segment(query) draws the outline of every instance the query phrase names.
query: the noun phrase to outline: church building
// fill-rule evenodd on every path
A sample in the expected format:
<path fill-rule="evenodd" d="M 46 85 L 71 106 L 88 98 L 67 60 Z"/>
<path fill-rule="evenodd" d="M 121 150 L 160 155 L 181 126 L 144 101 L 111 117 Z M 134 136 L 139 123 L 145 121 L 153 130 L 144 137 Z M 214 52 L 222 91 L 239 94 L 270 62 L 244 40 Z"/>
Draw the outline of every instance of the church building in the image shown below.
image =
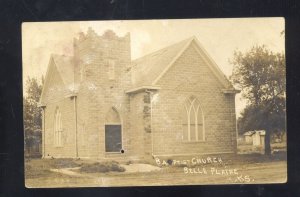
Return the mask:
<path fill-rule="evenodd" d="M 105 159 L 144 159 L 159 156 L 173 156 L 234 153 L 237 147 L 237 142 L 235 106 L 235 94 L 239 92 L 232 85 L 209 55 L 201 45 L 196 37 L 186 39 L 134 60 L 131 59 L 131 42 L 129 32 L 122 38 L 109 29 L 103 35 L 99 35 L 90 27 L 86 33 L 81 33 L 73 42 L 74 52 L 73 56 L 58 55 L 52 54 L 49 61 L 48 68 L 40 101 L 43 114 L 42 152 L 44 158 L 82 158 Z"/>

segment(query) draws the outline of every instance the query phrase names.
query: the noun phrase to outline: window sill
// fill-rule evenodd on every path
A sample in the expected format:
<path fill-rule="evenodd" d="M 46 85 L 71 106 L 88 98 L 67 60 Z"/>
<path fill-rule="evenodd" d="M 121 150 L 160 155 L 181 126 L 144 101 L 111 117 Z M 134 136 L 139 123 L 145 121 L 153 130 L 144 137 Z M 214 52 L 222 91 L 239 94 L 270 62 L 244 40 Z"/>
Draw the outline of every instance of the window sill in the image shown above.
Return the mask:
<path fill-rule="evenodd" d="M 105 155 L 114 155 L 119 154 L 123 154 L 125 153 L 117 152 L 105 152 Z"/>
<path fill-rule="evenodd" d="M 199 143 L 204 143 L 207 141 L 205 140 L 200 140 L 196 141 L 182 141 L 182 143 L 186 144 Z"/>

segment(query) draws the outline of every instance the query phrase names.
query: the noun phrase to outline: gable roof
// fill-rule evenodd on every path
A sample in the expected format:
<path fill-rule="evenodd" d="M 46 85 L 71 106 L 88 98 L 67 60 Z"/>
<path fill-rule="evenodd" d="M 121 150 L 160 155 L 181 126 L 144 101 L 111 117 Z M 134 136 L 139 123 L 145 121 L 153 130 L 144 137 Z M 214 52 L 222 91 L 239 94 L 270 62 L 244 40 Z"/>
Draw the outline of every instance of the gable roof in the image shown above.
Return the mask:
<path fill-rule="evenodd" d="M 192 38 L 188 38 L 190 39 L 187 39 L 177 43 L 154 52 L 132 61 L 132 66 L 131 70 L 132 74 L 132 78 L 133 86 L 135 86 L 152 85 L 153 81 L 161 74 L 164 68 L 176 57 L 185 46 L 189 44 Z"/>
<path fill-rule="evenodd" d="M 74 83 L 74 69 L 73 58 L 72 56 L 68 56 L 62 55 L 52 54 L 52 57 L 57 69 L 60 74 L 65 85 L 68 86 Z"/>
<path fill-rule="evenodd" d="M 187 49 L 193 42 L 193 46 L 204 61 L 212 71 L 220 82 L 222 83 L 224 88 L 222 91 L 230 94 L 240 92 L 235 90 L 229 81 L 216 64 L 201 45 L 195 36 L 189 38 L 154 52 L 132 61 L 131 71 L 130 69 L 131 74 L 132 84 L 131 89 L 126 91 L 128 93 L 137 92 L 143 89 L 159 89 L 157 83 L 161 77 L 163 77 L 167 71 L 171 68 L 174 63 Z M 53 64 L 57 70 L 64 84 L 68 94 L 72 94 L 75 93 L 75 85 L 76 87 L 74 79 L 74 69 L 75 69 L 73 56 L 69 56 L 52 54 L 50 58 L 48 69 L 45 79 L 45 83 L 40 101 L 43 101 L 43 96 L 47 82 L 51 76 L 49 76 L 49 70 L 51 66 L 50 64 Z"/>
<path fill-rule="evenodd" d="M 133 89 L 138 89 L 138 87 L 147 86 L 151 86 L 155 87 L 160 78 L 167 72 L 174 63 L 192 43 L 195 43 L 196 49 L 199 54 L 204 60 L 220 82 L 224 85 L 224 91 L 229 89 L 233 91 L 225 93 L 236 93 L 232 85 L 217 65 L 213 60 L 208 54 L 199 42 L 196 37 L 192 37 L 172 45 L 132 61 L 132 66 L 131 70 L 132 74 Z M 131 92 L 130 90 L 126 92 Z"/>
<path fill-rule="evenodd" d="M 45 103 L 42 102 L 44 102 L 44 95 L 51 77 L 53 71 L 50 70 L 54 68 L 50 68 L 53 66 L 55 67 L 63 82 L 65 87 L 68 88 L 68 86 L 70 91 L 72 91 L 73 90 L 69 88 L 72 86 L 73 88 L 74 84 L 74 72 L 73 57 L 71 56 L 59 55 L 55 54 L 51 54 L 49 63 L 45 78 L 45 82 L 43 87 L 39 103 L 42 107 Z"/>
<path fill-rule="evenodd" d="M 265 135 L 265 130 L 256 130 L 252 131 L 248 131 L 243 134 L 245 136 L 252 136 L 254 134 L 258 133 L 260 135 Z"/>

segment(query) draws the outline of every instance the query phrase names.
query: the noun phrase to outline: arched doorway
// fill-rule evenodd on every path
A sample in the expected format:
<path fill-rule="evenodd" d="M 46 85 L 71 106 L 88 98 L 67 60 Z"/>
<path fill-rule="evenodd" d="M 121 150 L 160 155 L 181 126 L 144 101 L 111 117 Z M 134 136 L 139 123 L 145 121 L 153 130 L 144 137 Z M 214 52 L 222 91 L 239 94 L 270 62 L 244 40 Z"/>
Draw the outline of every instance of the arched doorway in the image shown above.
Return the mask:
<path fill-rule="evenodd" d="M 122 126 L 120 116 L 116 109 L 115 108 L 111 108 L 106 115 L 105 124 L 105 151 L 108 152 L 120 152 L 122 149 Z"/>

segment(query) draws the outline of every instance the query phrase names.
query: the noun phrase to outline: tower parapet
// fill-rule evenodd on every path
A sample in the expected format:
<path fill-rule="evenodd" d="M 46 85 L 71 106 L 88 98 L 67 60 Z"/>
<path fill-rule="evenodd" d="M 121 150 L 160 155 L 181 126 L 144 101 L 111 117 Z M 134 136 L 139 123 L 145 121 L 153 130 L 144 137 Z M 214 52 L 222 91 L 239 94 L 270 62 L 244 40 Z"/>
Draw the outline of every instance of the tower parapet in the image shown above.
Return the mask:
<path fill-rule="evenodd" d="M 130 67 L 131 57 L 130 34 L 128 33 L 122 37 L 117 35 L 114 31 L 110 30 L 106 30 L 102 35 L 98 35 L 90 26 L 86 33 L 81 32 L 77 38 L 74 38 L 74 49 L 75 69 L 78 73 L 76 75 L 78 79 L 82 74 L 82 70 L 87 73 L 88 73 L 90 69 L 90 75 L 96 75 L 95 72 L 104 72 L 109 69 L 107 68 L 109 63 L 110 65 L 112 61 L 116 71 L 116 78 L 118 74 L 122 75 L 122 72 Z"/>
<path fill-rule="evenodd" d="M 130 35 L 128 32 L 125 36 L 121 37 L 117 35 L 114 31 L 110 30 L 106 30 L 102 35 L 98 35 L 91 27 L 89 27 L 87 33 L 81 32 L 80 31 L 79 36 L 78 38 L 74 38 L 74 51 L 75 55 L 82 57 L 86 54 L 92 51 L 94 52 L 98 52 L 98 55 L 105 55 L 103 56 L 114 58 L 114 56 L 119 56 L 119 54 L 117 55 L 115 54 L 121 51 L 125 54 L 124 55 L 125 59 L 130 61 L 131 59 L 130 46 Z"/>

